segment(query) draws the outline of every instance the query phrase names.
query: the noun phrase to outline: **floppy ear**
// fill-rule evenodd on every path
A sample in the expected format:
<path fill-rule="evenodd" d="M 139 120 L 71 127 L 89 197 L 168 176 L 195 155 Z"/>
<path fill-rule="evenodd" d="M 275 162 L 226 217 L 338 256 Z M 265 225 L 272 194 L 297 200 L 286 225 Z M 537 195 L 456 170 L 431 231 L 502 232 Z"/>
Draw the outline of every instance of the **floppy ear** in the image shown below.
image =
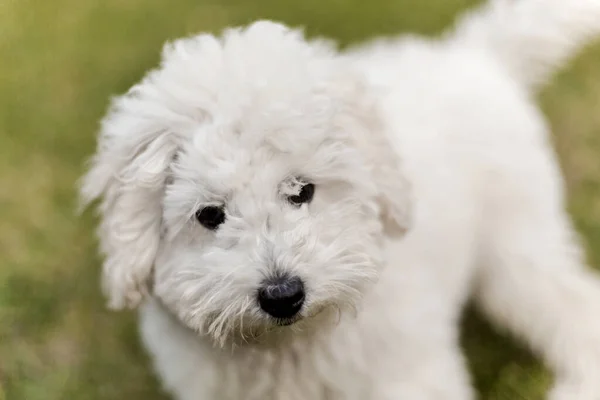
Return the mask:
<path fill-rule="evenodd" d="M 351 140 L 370 168 L 371 178 L 376 187 L 382 222 L 386 233 L 392 235 L 402 235 L 410 228 L 412 217 L 411 185 L 402 168 L 402 162 L 391 137 L 375 96 L 371 92 L 369 87 L 365 85 L 361 76 L 353 72 L 347 72 L 345 76 L 341 73 L 337 76 L 344 81 L 342 95 L 346 118 L 354 119 L 354 125 L 362 127 L 358 130 L 348 129 L 353 132 Z"/>
<path fill-rule="evenodd" d="M 412 220 L 412 209 L 411 186 L 402 167 L 402 163 L 393 143 L 389 139 L 387 130 L 382 121 L 377 121 L 371 134 L 365 150 L 370 156 L 372 177 L 377 187 L 382 220 L 386 232 L 391 235 L 403 235 L 410 228 Z M 378 115 L 375 109 L 373 114 Z"/>
<path fill-rule="evenodd" d="M 150 276 L 160 244 L 162 219 L 162 202 L 166 181 L 170 172 L 170 167 L 178 151 L 196 128 L 209 119 L 209 107 L 213 102 L 203 84 L 193 80 L 202 68 L 210 76 L 212 65 L 210 56 L 220 48 L 217 40 L 212 35 L 200 35 L 195 37 L 180 39 L 164 45 L 162 53 L 160 66 L 146 74 L 140 83 L 136 84 L 124 95 L 115 99 L 107 115 L 102 122 L 96 153 L 91 160 L 90 170 L 82 179 L 80 193 L 83 207 L 97 199 L 101 199 L 100 210 L 101 219 L 98 231 L 101 251 L 104 257 L 102 287 L 109 300 L 109 307 L 117 309 L 137 306 L 147 293 Z M 201 60 L 208 59 L 199 67 L 189 68 L 189 60 L 193 57 Z"/>
<path fill-rule="evenodd" d="M 178 147 L 178 137 L 168 129 L 166 116 L 161 116 L 148 97 L 139 95 L 139 87 L 134 87 L 130 92 L 116 101 L 102 124 L 96 153 L 91 160 L 90 171 L 83 177 L 80 194 L 84 206 L 101 197 L 100 212 L 101 220 L 98 231 L 101 251 L 104 257 L 102 287 L 109 300 L 109 308 L 136 307 L 148 291 L 148 282 L 159 245 L 162 213 L 161 206 L 165 182 L 170 165 Z"/>

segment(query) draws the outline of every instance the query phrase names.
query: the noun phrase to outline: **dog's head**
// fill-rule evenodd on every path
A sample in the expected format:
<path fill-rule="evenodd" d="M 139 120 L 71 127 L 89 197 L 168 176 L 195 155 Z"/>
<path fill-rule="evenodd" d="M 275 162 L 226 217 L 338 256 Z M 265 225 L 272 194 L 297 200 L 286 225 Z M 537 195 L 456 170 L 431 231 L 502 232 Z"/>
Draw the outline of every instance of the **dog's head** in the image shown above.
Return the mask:
<path fill-rule="evenodd" d="M 227 30 L 221 38 L 205 35 L 179 40 L 165 47 L 161 65 L 115 102 L 103 123 L 97 150 L 81 189 L 85 203 L 101 197 L 100 245 L 105 258 L 103 286 L 113 308 L 134 307 L 151 291 L 185 324 L 221 343 L 234 334 L 243 337 L 310 318 L 326 308 L 338 310 L 355 309 L 368 286 L 376 280 L 381 266 L 383 230 L 406 230 L 408 213 L 408 190 L 375 104 L 361 78 L 336 58 L 335 49 L 324 41 L 306 41 L 300 33 L 271 22 L 259 21 L 246 28 Z"/>

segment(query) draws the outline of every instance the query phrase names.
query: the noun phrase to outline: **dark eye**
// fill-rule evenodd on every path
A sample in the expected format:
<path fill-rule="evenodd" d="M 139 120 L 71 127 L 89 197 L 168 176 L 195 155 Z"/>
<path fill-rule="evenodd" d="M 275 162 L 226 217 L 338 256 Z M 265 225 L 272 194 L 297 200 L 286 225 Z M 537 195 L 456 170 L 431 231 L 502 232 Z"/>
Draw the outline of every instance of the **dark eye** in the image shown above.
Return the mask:
<path fill-rule="evenodd" d="M 300 205 L 304 203 L 309 203 L 313 199 L 315 188 L 314 184 L 308 183 L 302 186 L 300 191 L 297 195 L 293 195 L 288 197 L 289 202 L 295 205 Z"/>
<path fill-rule="evenodd" d="M 204 227 L 208 229 L 213 230 L 217 229 L 225 220 L 225 213 L 222 207 L 216 206 L 208 206 L 197 211 L 195 215 L 197 219 Z"/>

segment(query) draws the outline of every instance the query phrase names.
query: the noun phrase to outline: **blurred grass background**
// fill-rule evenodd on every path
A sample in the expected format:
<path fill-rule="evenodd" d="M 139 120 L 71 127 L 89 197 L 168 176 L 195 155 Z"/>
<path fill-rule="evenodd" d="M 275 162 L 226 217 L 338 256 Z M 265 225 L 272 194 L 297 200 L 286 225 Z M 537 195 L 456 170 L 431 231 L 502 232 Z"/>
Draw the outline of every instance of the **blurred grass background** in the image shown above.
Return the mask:
<path fill-rule="evenodd" d="M 90 212 L 82 218 L 75 218 L 75 182 L 82 172 L 83 162 L 94 149 L 96 128 L 111 95 L 123 92 L 157 61 L 163 41 L 199 31 L 216 31 L 227 25 L 245 23 L 257 18 L 275 18 L 294 25 L 306 25 L 308 33 L 331 36 L 344 44 L 376 35 L 409 31 L 433 35 L 449 24 L 458 11 L 475 4 L 476 0 L 225 0 L 0 0 L 0 400 L 107 399 L 164 399 L 148 365 L 148 360 L 138 342 L 134 314 L 106 312 L 98 286 L 99 261 L 92 232 L 94 221 Z M 555 141 L 571 193 L 570 208 L 589 250 L 591 264 L 600 266 L 600 45 L 587 50 L 542 93 L 539 99 L 556 135 Z M 541 399 L 551 377 L 528 352 L 491 328 L 473 312 L 466 313 L 464 341 L 474 378 L 482 399 Z"/>

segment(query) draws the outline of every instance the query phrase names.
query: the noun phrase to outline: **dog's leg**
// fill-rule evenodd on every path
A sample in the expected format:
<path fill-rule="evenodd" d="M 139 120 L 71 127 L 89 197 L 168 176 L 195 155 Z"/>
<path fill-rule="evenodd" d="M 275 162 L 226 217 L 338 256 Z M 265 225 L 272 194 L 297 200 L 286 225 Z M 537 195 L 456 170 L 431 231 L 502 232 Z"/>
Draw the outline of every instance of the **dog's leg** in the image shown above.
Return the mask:
<path fill-rule="evenodd" d="M 423 249 L 429 246 L 429 242 L 422 240 L 430 230 L 420 231 L 400 243 L 399 249 L 392 245 L 388 247 L 390 260 L 403 259 L 402 267 L 385 270 L 378 285 L 378 295 L 371 296 L 365 303 L 359 324 L 364 332 L 364 340 L 368 343 L 369 371 L 375 378 L 375 392 L 371 400 L 471 400 L 475 398 L 459 340 L 459 325 L 460 303 L 456 297 L 448 294 L 448 286 L 456 284 L 443 279 L 437 279 L 439 268 L 433 267 L 449 255 L 443 252 L 429 253 L 429 257 L 423 257 Z"/>
<path fill-rule="evenodd" d="M 377 395 L 373 398 L 380 400 L 470 400 L 475 398 L 464 359 L 458 344 L 442 346 L 438 342 L 424 348 L 422 339 L 418 343 L 413 343 L 416 347 L 410 348 L 410 353 L 416 355 L 409 360 L 403 359 L 402 365 L 397 365 L 390 371 L 389 378 L 380 383 Z M 410 347 L 411 343 L 403 338 L 405 344 Z M 420 355 L 414 351 L 419 349 Z"/>
<path fill-rule="evenodd" d="M 556 180 L 547 178 L 557 174 L 547 174 L 527 183 L 502 188 L 502 195 L 497 194 L 492 213 L 486 213 L 491 220 L 483 241 L 482 266 L 477 279 L 476 296 L 482 309 L 497 323 L 527 341 L 534 351 L 541 355 L 555 374 L 556 383 L 549 397 L 553 400 L 600 400 L 600 280 L 585 264 L 569 218 L 562 205 Z"/>
<path fill-rule="evenodd" d="M 215 391 L 219 382 L 219 374 L 215 363 L 211 360 L 210 353 L 200 346 L 198 340 L 177 322 L 155 301 L 150 299 L 140 308 L 140 331 L 143 342 L 149 352 L 154 368 L 160 379 L 163 390 L 175 400 L 213 400 Z M 235 381 L 229 384 L 234 385 Z"/>

